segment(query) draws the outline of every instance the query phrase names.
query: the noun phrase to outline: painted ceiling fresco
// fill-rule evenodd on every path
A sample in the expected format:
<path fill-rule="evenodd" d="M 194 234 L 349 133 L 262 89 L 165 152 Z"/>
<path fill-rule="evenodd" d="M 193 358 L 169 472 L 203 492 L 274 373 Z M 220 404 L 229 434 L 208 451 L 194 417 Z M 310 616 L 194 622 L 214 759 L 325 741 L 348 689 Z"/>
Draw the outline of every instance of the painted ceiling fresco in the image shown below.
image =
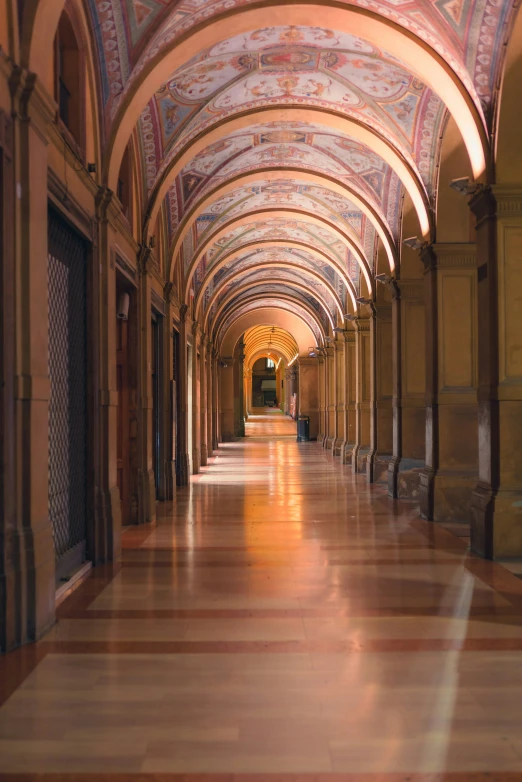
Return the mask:
<path fill-rule="evenodd" d="M 168 194 L 168 214 L 172 233 L 186 210 L 194 206 L 212 190 L 226 183 L 230 178 L 264 169 L 291 167 L 329 177 L 351 189 L 378 213 L 393 235 L 398 231 L 400 184 L 397 176 L 383 160 L 362 144 L 346 136 L 334 133 L 323 126 L 298 122 L 256 127 L 227 137 L 205 149 L 185 167 L 171 187 Z M 328 198 L 333 211 L 339 211 L 341 207 Z"/>
<path fill-rule="evenodd" d="M 239 304 L 235 307 L 231 307 L 227 312 L 225 317 L 221 320 L 217 326 L 216 333 L 218 341 L 218 346 L 220 341 L 232 324 L 236 320 L 243 315 L 253 311 L 259 311 L 260 323 L 265 322 L 263 316 L 263 309 L 267 308 L 284 310 L 298 316 L 306 323 L 312 332 L 318 345 L 322 343 L 322 333 L 317 320 L 310 314 L 309 310 L 296 301 L 289 302 L 285 299 L 281 299 L 267 295 L 256 300 Z"/>
<path fill-rule="evenodd" d="M 226 10 L 228 14 L 249 4 L 249 0 L 184 0 L 174 5 L 167 0 L 89 0 L 101 69 L 102 97 L 109 116 L 113 114 L 125 91 L 131 89 L 151 60 L 156 59 L 173 46 L 178 38 L 204 22 L 208 23 Z M 499 53 L 513 6 L 507 2 L 487 2 L 481 0 L 353 0 L 345 4 L 367 8 L 414 34 L 438 52 L 467 86 L 484 104 L 489 100 L 497 72 Z M 335 40 L 331 37 L 322 40 L 320 32 L 316 46 L 334 48 Z M 269 39 L 274 28 L 266 28 L 251 34 Z M 222 56 L 230 51 L 217 46 L 214 53 Z M 235 40 L 235 47 L 242 45 Z"/>
<path fill-rule="evenodd" d="M 246 245 L 261 242 L 277 242 L 283 246 L 289 242 L 302 244 L 304 249 L 311 247 L 332 260 L 334 266 L 341 267 L 357 286 L 359 275 L 359 267 L 355 259 L 349 258 L 346 244 L 329 230 L 300 220 L 277 218 L 267 220 L 256 221 L 233 228 L 211 246 L 203 256 L 194 272 L 193 281 L 194 290 L 198 292 L 205 278 L 222 258 Z M 190 266 L 190 259 L 186 264 L 186 272 Z M 188 254 L 189 259 L 193 256 Z"/>
<path fill-rule="evenodd" d="M 241 303 L 249 301 L 254 297 L 260 297 L 269 296 L 292 300 L 313 312 L 315 316 L 320 322 L 324 330 L 327 331 L 329 326 L 334 322 L 335 312 L 330 313 L 327 307 L 319 301 L 313 292 L 305 292 L 293 286 L 282 283 L 266 283 L 254 284 L 246 290 L 240 291 L 232 301 L 224 307 L 223 314 L 225 318 L 229 310 L 233 311 L 241 306 Z"/>
<path fill-rule="evenodd" d="M 391 269 L 399 240 L 401 205 L 405 189 L 397 171 L 434 214 L 441 131 L 447 118 L 444 96 L 435 94 L 404 61 L 397 58 L 401 26 L 454 73 L 489 128 L 505 36 L 512 17 L 512 0 L 345 0 L 345 4 L 387 21 L 389 36 L 377 44 L 340 30 L 348 28 L 341 4 L 329 19 L 333 27 L 284 25 L 286 5 L 277 6 L 277 26 L 239 32 L 235 21 L 252 0 L 88 0 L 99 57 L 104 132 L 112 137 L 137 93 L 143 101 L 135 110 L 129 128 L 142 108 L 133 138 L 142 170 L 142 194 L 148 216 L 160 207 L 174 262 L 180 264 L 186 302 L 190 292 L 211 317 L 232 292 L 237 291 L 219 325 L 221 332 L 246 307 L 273 306 L 289 307 L 289 296 L 320 339 L 314 315 L 325 330 L 336 311 L 336 298 L 345 305 L 349 289 L 360 290 L 361 270 L 355 253 L 359 251 L 372 271 L 378 245 L 376 221 L 383 241 L 393 238 L 387 249 Z M 191 31 L 205 35 L 180 68 L 174 65 L 177 44 L 189 39 Z M 213 18 L 227 18 L 227 39 L 212 26 Z M 266 295 L 257 303 L 244 301 L 253 291 L 261 295 L 264 285 Z M 288 216 L 269 215 L 269 210 L 292 210 Z M 268 268 L 269 263 L 288 263 L 286 270 Z M 298 280 L 307 280 L 308 293 L 301 291 Z M 314 225 L 308 214 L 331 225 Z M 137 88 L 148 76 L 147 94 Z M 335 229 L 354 239 L 352 247 Z M 288 10 L 299 14 L 299 7 L 288 2 Z M 427 217 L 421 233 L 430 233 Z M 248 279 L 250 294 L 241 288 Z"/>
<path fill-rule="evenodd" d="M 272 268 L 268 269 L 258 269 L 254 272 L 244 272 L 221 287 L 216 298 L 217 308 L 233 293 L 247 284 L 251 290 L 255 286 L 271 284 L 275 281 L 279 281 L 287 286 L 295 286 L 302 291 L 306 291 L 308 295 L 313 294 L 326 308 L 332 319 L 335 320 L 339 307 L 344 313 L 344 308 L 338 298 L 333 296 L 327 285 L 306 273 L 293 269 L 285 269 Z"/>

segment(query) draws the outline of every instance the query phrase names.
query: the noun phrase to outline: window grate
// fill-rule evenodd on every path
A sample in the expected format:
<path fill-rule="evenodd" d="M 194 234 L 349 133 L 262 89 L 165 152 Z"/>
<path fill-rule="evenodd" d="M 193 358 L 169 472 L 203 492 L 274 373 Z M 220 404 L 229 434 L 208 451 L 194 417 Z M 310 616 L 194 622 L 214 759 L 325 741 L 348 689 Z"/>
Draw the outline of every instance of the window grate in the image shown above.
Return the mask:
<path fill-rule="evenodd" d="M 49 211 L 48 293 L 49 339 L 49 372 L 51 387 L 49 410 L 49 511 L 52 527 L 57 565 L 57 578 L 65 575 L 84 559 L 86 532 L 86 244 L 54 211 Z"/>

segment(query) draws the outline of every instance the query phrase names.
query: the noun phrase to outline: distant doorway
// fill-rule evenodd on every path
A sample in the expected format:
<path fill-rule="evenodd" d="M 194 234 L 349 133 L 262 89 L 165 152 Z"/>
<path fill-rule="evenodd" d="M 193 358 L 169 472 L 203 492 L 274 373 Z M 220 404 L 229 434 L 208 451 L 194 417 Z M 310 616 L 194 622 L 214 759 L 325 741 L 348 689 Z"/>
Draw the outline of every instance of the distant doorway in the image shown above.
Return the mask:
<path fill-rule="evenodd" d="M 251 402 L 253 408 L 277 408 L 278 404 L 276 382 L 276 366 L 274 360 L 264 357 L 258 359 L 254 364 L 252 370 L 252 397 Z"/>

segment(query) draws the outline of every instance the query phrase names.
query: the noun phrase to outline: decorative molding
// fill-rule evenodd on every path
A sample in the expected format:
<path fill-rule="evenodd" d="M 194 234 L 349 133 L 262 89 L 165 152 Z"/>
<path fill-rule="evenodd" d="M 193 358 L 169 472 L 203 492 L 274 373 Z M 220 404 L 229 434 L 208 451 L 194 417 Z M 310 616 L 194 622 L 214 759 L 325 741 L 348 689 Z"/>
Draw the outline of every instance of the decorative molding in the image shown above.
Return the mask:
<path fill-rule="evenodd" d="M 115 249 L 116 263 L 117 268 L 128 278 L 135 284 L 137 279 L 137 269 L 131 265 L 128 260 L 124 258 L 120 250 L 116 247 Z"/>
<path fill-rule="evenodd" d="M 401 298 L 409 300 L 424 300 L 424 281 L 421 277 L 420 279 L 412 279 L 400 280 L 399 283 Z"/>
<path fill-rule="evenodd" d="M 154 288 L 151 288 L 151 304 L 154 308 L 159 314 L 164 315 L 165 313 L 165 302 L 164 298 L 160 296 Z"/>
<path fill-rule="evenodd" d="M 437 260 L 436 264 L 438 269 L 453 268 L 472 268 L 476 267 L 476 244 L 472 243 L 463 243 L 461 244 L 434 244 L 433 247 Z"/>
<path fill-rule="evenodd" d="M 58 175 L 50 168 L 48 168 L 47 184 L 48 186 L 48 196 L 53 204 L 73 225 L 78 230 L 91 242 L 95 240 L 96 228 L 95 216 L 88 213 L 70 193 L 66 188 Z"/>
<path fill-rule="evenodd" d="M 172 282 L 167 282 L 164 286 L 163 292 L 165 301 L 178 307 L 180 306 L 180 302 L 177 290 Z"/>
<path fill-rule="evenodd" d="M 492 192 L 496 201 L 497 207 L 497 213 L 503 216 L 522 216 L 522 186 L 518 185 L 508 186 L 504 185 L 492 186 Z"/>

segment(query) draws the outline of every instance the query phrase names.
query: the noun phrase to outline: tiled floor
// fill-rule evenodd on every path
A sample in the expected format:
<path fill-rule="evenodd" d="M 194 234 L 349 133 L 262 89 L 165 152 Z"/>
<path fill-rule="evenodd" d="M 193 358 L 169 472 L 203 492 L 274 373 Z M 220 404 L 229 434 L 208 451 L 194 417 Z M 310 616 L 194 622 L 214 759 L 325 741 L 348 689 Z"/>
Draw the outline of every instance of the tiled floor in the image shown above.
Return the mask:
<path fill-rule="evenodd" d="M 43 641 L 0 659 L 0 780 L 55 782 L 202 782 L 376 782 L 494 782 L 522 780 L 522 581 L 499 565 L 477 560 L 466 551 L 466 540 L 417 518 L 415 507 L 389 500 L 382 487 L 370 487 L 314 444 L 295 444 L 295 424 L 277 413 L 251 418 L 247 440 L 226 445 L 186 490 L 180 490 L 176 504 L 158 505 L 158 526 L 128 530 L 121 564 L 97 569 L 59 609 L 59 622 Z"/>

